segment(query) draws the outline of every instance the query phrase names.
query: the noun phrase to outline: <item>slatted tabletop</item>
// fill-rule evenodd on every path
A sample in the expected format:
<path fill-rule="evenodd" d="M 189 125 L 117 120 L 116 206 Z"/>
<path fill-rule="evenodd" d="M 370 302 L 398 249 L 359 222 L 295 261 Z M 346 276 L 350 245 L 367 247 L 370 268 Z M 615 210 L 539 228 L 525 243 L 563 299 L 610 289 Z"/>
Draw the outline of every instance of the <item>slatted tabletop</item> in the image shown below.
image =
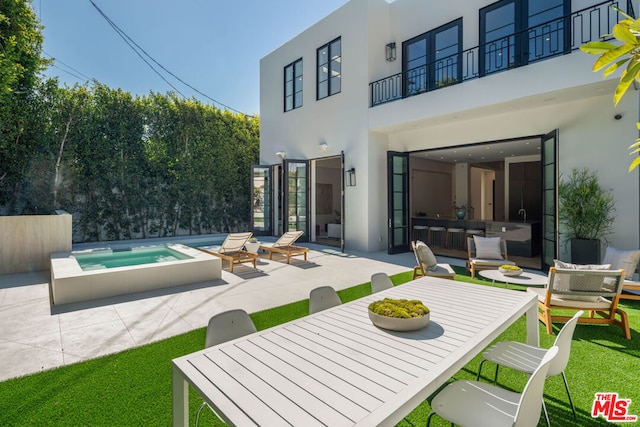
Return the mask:
<path fill-rule="evenodd" d="M 365 426 L 394 425 L 414 409 L 523 314 L 527 314 L 527 342 L 537 345 L 539 339 L 536 296 L 529 293 L 441 279 L 425 277 L 343 305 L 173 360 L 173 426 L 188 425 L 188 384 L 192 385 L 228 425 L 249 426 Z M 410 332 L 392 332 L 375 327 L 368 318 L 367 305 L 383 297 L 418 299 L 430 308 L 431 323 L 422 330 Z"/>

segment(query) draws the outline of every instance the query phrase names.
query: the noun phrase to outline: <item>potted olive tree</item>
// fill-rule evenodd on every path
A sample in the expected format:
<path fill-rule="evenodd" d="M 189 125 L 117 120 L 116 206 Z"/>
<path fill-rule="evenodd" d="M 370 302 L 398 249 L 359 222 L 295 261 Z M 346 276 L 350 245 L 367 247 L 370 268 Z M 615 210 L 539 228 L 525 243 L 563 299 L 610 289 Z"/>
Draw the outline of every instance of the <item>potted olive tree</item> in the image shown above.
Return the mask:
<path fill-rule="evenodd" d="M 610 234 L 614 220 L 615 205 L 611 191 L 603 189 L 599 184 L 597 175 L 586 168 L 580 169 L 574 168 L 567 179 L 561 179 L 559 186 L 559 220 L 563 228 L 563 233 L 570 242 L 571 246 L 571 262 L 581 264 L 599 264 L 601 259 L 600 254 L 601 240 L 606 240 L 606 235 Z"/>

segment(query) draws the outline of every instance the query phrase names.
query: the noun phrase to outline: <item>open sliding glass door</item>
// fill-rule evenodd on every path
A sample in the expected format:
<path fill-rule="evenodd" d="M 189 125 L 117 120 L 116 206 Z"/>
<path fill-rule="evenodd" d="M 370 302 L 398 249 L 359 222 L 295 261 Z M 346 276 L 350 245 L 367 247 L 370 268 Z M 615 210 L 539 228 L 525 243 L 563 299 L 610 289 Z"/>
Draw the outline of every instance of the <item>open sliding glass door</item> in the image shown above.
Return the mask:
<path fill-rule="evenodd" d="M 542 190 L 543 194 L 542 207 L 542 253 L 541 266 L 544 271 L 548 271 L 549 267 L 554 265 L 554 260 L 558 254 L 558 211 L 557 200 L 558 172 L 557 159 L 558 151 L 557 147 L 558 139 L 558 131 L 557 129 L 542 137 Z"/>
<path fill-rule="evenodd" d="M 274 166 L 252 165 L 252 191 L 251 195 L 252 201 L 251 220 L 254 235 L 273 235 L 273 229 L 273 172 Z"/>
<path fill-rule="evenodd" d="M 388 170 L 388 254 L 406 252 L 410 250 L 409 245 L 409 180 L 408 165 L 409 157 L 408 153 L 387 152 Z"/>
<path fill-rule="evenodd" d="M 309 241 L 309 217 L 310 219 L 309 192 L 310 183 L 309 176 L 309 162 L 306 160 L 284 160 L 284 193 L 283 232 L 292 231 L 304 231 L 304 234 L 300 237 L 299 241 Z"/>

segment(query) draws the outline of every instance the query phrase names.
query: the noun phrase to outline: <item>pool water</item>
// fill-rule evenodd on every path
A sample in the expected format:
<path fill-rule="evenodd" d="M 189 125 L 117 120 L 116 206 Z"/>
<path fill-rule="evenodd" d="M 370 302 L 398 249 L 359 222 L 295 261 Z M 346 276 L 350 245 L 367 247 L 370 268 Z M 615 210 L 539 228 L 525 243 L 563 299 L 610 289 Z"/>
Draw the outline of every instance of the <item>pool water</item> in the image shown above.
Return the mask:
<path fill-rule="evenodd" d="M 152 247 L 148 248 L 138 248 L 119 251 L 107 252 L 100 251 L 84 253 L 74 253 L 73 255 L 83 271 L 114 268 L 120 267 L 180 260 L 191 259 L 192 257 L 182 253 L 166 247 Z"/>

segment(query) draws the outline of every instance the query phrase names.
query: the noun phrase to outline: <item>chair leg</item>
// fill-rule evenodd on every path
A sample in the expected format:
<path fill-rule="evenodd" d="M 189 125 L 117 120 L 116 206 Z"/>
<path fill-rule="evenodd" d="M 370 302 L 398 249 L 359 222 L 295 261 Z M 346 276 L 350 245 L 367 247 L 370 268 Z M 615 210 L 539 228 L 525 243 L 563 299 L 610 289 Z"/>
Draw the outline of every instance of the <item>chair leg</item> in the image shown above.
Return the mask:
<path fill-rule="evenodd" d="M 550 422 L 546 406 L 544 399 L 544 396 L 542 400 L 542 405 L 545 417 L 547 427 L 550 427 Z"/>
<path fill-rule="evenodd" d="M 204 408 L 204 407 L 208 406 L 206 402 L 203 402 L 199 407 L 197 413 L 195 426 L 197 427 L 199 424 L 199 420 L 201 413 L 201 412 Z"/>
<path fill-rule="evenodd" d="M 576 413 L 575 409 L 570 393 L 568 384 L 565 373 L 563 370 L 561 373 L 567 393 L 569 401 L 573 414 L 574 419 L 576 419 Z"/>

